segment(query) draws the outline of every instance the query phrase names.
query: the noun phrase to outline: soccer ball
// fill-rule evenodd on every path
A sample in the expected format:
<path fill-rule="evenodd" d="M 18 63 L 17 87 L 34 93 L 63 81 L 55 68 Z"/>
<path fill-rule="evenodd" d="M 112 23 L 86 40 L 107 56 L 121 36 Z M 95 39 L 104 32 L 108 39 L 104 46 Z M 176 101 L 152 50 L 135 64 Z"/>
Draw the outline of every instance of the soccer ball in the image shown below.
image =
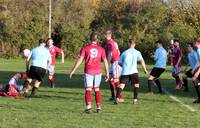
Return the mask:
<path fill-rule="evenodd" d="M 30 50 L 29 49 L 25 49 L 24 51 L 23 49 L 23 56 L 27 58 L 30 53 Z"/>

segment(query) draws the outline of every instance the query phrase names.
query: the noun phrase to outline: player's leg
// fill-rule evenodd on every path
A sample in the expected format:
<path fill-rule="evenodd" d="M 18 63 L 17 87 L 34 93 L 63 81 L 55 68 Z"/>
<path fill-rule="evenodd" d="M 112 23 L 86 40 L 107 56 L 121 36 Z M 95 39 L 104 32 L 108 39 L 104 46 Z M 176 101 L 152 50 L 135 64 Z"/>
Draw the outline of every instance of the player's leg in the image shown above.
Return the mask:
<path fill-rule="evenodd" d="M 189 91 L 188 84 L 188 77 L 191 78 L 192 78 L 193 74 L 192 73 L 192 69 L 189 70 L 185 73 L 183 77 L 183 81 L 184 91 L 187 92 Z"/>
<path fill-rule="evenodd" d="M 36 79 L 33 87 L 32 90 L 30 97 L 31 99 L 31 97 L 35 96 L 36 93 L 41 83 L 42 82 L 46 72 L 46 69 L 40 68 L 41 67 L 36 67 L 35 72 L 35 79 Z"/>
<path fill-rule="evenodd" d="M 48 78 L 50 82 L 51 88 L 54 88 L 55 86 L 54 71 L 55 73 L 54 69 L 55 71 L 55 67 L 53 66 L 49 66 L 48 69 Z"/>
<path fill-rule="evenodd" d="M 197 79 L 193 79 L 193 81 L 197 95 L 197 99 L 192 103 L 200 103 L 200 81 L 196 78 Z"/>
<path fill-rule="evenodd" d="M 30 85 L 32 81 L 32 78 L 27 78 L 24 82 L 23 87 L 24 85 L 25 90 L 23 94 L 24 97 L 27 97 L 28 95 L 28 93 L 30 89 Z"/>
<path fill-rule="evenodd" d="M 157 71 L 156 70 L 158 69 L 154 68 L 153 68 L 148 79 L 148 89 L 147 93 L 149 94 L 153 94 L 152 88 L 153 82 L 154 78 L 155 80 L 156 73 Z"/>
<path fill-rule="evenodd" d="M 120 87 L 120 81 L 119 81 L 121 73 L 121 68 L 118 64 L 118 61 L 114 62 L 113 66 L 114 64 L 113 68 L 114 66 L 113 71 L 113 76 L 115 87 L 115 88 Z M 119 102 L 124 102 L 124 95 L 123 91 L 122 91 L 119 96 Z"/>
<path fill-rule="evenodd" d="M 94 76 L 92 75 L 86 74 L 84 75 L 84 79 L 85 93 L 85 101 L 86 107 L 85 111 L 86 113 L 90 113 L 92 108 L 91 103 L 92 105 L 92 91 L 94 79 Z"/>
<path fill-rule="evenodd" d="M 172 76 L 175 78 L 176 82 L 176 87 L 175 88 L 176 90 L 180 90 L 182 88 L 182 84 L 179 76 L 180 71 L 180 67 L 176 68 L 175 66 L 172 71 Z"/>
<path fill-rule="evenodd" d="M 101 98 L 100 87 L 102 75 L 100 74 L 96 75 L 94 77 L 94 85 L 95 97 L 97 109 L 97 112 L 100 112 L 101 110 Z"/>
<path fill-rule="evenodd" d="M 116 94 L 115 89 L 114 79 L 112 77 L 112 73 L 110 76 L 111 78 L 109 82 L 110 86 L 111 96 L 109 100 L 112 101 L 113 101 L 115 97 L 115 92 Z"/>
<path fill-rule="evenodd" d="M 116 98 L 115 96 L 114 104 L 117 104 L 119 100 L 120 95 L 124 88 L 126 83 L 127 83 L 128 80 L 129 82 L 130 76 L 128 75 L 124 75 L 123 77 L 123 74 L 120 78 L 120 87 L 119 85 L 116 89 Z"/>
<path fill-rule="evenodd" d="M 138 73 L 134 73 L 136 74 L 131 75 L 131 84 L 133 87 L 133 104 L 138 104 L 138 96 L 139 84 L 139 80 Z"/>

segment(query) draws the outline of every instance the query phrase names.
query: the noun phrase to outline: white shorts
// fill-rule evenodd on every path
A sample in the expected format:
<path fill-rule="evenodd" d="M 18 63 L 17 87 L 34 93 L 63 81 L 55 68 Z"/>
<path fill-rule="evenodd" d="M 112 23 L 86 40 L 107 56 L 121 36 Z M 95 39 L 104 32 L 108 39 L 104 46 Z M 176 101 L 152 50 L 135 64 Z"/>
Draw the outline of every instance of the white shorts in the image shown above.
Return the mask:
<path fill-rule="evenodd" d="M 122 68 L 120 67 L 122 66 L 118 65 L 118 62 L 114 61 L 116 62 L 111 63 L 110 72 L 111 78 L 115 78 L 115 79 L 120 77 Z"/>
<path fill-rule="evenodd" d="M 54 65 L 50 65 L 47 70 L 48 70 L 48 75 L 54 75 L 55 71 L 55 66 Z"/>
<path fill-rule="evenodd" d="M 102 74 L 94 75 L 85 74 L 84 77 L 84 82 L 85 88 L 99 88 L 100 87 Z"/>

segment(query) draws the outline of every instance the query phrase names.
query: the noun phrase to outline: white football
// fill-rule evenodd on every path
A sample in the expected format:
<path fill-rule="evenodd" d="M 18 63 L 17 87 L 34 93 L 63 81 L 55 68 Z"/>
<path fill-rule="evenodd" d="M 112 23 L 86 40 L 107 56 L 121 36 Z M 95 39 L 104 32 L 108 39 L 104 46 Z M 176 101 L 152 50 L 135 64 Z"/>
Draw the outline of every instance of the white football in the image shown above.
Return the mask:
<path fill-rule="evenodd" d="M 30 50 L 28 49 L 24 49 L 23 51 L 23 55 L 26 57 L 28 57 L 29 53 L 30 55 Z"/>

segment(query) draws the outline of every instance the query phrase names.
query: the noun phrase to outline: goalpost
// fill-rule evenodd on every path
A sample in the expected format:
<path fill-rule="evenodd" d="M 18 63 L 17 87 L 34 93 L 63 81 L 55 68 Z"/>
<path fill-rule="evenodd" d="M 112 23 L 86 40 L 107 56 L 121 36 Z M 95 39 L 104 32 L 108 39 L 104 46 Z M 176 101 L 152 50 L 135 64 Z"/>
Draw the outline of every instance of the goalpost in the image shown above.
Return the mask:
<path fill-rule="evenodd" d="M 51 38 L 51 0 L 49 0 L 49 14 L 48 18 L 49 24 L 49 33 L 48 37 Z"/>

